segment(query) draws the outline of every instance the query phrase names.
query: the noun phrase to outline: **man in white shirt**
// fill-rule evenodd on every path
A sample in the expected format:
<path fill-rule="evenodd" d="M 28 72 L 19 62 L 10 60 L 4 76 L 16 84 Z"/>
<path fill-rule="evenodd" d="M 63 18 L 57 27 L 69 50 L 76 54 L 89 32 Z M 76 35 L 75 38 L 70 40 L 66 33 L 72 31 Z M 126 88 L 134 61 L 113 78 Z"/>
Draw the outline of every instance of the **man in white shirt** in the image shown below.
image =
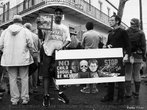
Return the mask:
<path fill-rule="evenodd" d="M 53 24 L 52 32 L 42 31 L 44 36 L 43 53 L 43 69 L 42 67 L 43 77 L 44 93 L 43 102 L 43 106 L 49 106 L 50 104 L 49 87 L 50 84 L 48 83 L 50 82 L 49 79 L 51 80 L 55 74 L 55 73 L 48 70 L 53 69 L 52 66 L 53 64 L 54 66 L 54 51 L 56 50 L 60 50 L 64 48 L 69 44 L 71 40 L 70 37 L 69 28 L 63 24 L 61 22 L 63 16 L 63 12 L 60 8 L 56 8 L 58 9 L 55 9 L 55 15 L 54 13 L 55 19 L 55 20 Z M 65 95 L 64 96 L 63 92 L 59 91 L 58 100 L 62 101 L 64 103 L 69 103 L 69 101 Z"/>

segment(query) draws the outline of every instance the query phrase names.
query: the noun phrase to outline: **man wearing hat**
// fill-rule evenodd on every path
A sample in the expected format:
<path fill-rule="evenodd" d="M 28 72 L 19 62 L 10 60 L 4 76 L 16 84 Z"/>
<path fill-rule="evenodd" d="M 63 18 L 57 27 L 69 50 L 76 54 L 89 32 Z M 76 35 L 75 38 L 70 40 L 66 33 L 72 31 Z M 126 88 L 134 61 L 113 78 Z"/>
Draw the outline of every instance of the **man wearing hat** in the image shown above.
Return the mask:
<path fill-rule="evenodd" d="M 129 62 L 126 62 L 125 67 L 125 71 L 126 75 L 125 73 L 126 83 L 125 81 L 126 85 L 126 92 L 125 96 L 127 99 L 131 99 L 132 95 L 137 98 L 139 97 L 140 83 L 141 82 L 140 75 L 140 71 L 142 63 L 142 62 L 146 60 L 146 44 L 145 35 L 143 31 L 141 30 L 140 29 L 140 24 L 139 19 L 135 18 L 133 18 L 132 20 L 131 18 L 130 25 L 131 25 L 127 31 L 129 36 L 129 38 L 131 42 L 131 55 L 130 59 L 131 58 Z M 133 92 L 132 93 L 131 86 L 131 80 L 133 79 L 135 87 L 135 91 Z"/>
<path fill-rule="evenodd" d="M 34 48 L 31 32 L 27 29 L 23 27 L 22 22 L 22 17 L 19 15 L 14 15 L 13 20 L 13 24 L 3 31 L 0 38 L 0 50 L 4 51 L 1 59 L 1 65 L 5 67 L 7 67 L 8 75 L 9 75 L 10 91 L 12 105 L 17 105 L 20 100 L 21 98 L 22 100 L 22 104 L 27 104 L 29 100 L 28 85 L 28 66 L 32 63 L 34 62 L 32 57 L 31 54 L 33 52 Z M 17 77 L 19 76 L 21 80 L 21 90 L 19 91 L 17 84 Z"/>
<path fill-rule="evenodd" d="M 43 106 L 49 106 L 50 104 L 50 98 L 49 89 L 49 85 L 51 85 L 51 80 L 54 79 L 55 75 L 55 69 L 54 65 L 55 59 L 55 50 L 61 50 L 65 48 L 70 42 L 71 41 L 70 37 L 69 28 L 60 21 L 62 21 L 63 13 L 62 9 L 58 8 L 56 8 L 54 13 L 55 19 L 53 23 L 53 26 L 52 31 L 50 34 L 49 32 L 42 29 L 42 30 L 38 32 L 41 32 L 37 34 L 42 35 L 44 35 L 43 52 L 42 51 L 43 57 L 43 66 L 42 71 L 43 79 L 44 93 L 43 102 Z M 69 102 L 69 100 L 60 88 L 58 94 L 58 100 L 64 102 L 62 103 L 68 104 Z"/>

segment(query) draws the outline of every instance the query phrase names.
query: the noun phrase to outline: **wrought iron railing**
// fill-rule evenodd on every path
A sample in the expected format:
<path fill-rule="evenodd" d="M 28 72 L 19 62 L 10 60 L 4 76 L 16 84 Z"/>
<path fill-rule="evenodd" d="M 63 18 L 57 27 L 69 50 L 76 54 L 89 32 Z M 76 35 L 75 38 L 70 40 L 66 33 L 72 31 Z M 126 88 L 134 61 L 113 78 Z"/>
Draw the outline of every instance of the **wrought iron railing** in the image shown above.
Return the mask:
<path fill-rule="evenodd" d="M 79 11 L 93 18 L 94 19 L 103 23 L 106 25 L 109 25 L 108 20 L 109 17 L 104 13 L 99 10 L 95 7 L 86 2 L 87 1 L 81 0 L 35 0 L 33 4 L 29 1 L 23 2 L 14 7 L 7 11 L 1 14 L 0 16 L 1 22 L 0 20 L 0 25 L 4 25 L 3 24 L 8 22 L 12 19 L 14 15 L 18 14 L 22 14 L 21 15 L 34 9 L 34 10 L 45 5 L 50 6 L 48 5 L 57 4 L 58 6 L 62 5 L 61 6 L 63 5 L 66 6 L 71 7 L 78 10 Z"/>

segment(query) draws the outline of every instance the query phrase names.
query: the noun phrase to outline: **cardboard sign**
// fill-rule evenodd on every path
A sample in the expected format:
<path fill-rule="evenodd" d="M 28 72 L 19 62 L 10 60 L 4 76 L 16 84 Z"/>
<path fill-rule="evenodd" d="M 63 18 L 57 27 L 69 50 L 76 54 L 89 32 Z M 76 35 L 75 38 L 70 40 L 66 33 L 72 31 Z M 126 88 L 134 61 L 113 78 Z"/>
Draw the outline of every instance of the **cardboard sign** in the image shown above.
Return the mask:
<path fill-rule="evenodd" d="M 114 48 L 110 49 L 89 49 L 81 50 L 83 49 L 77 50 L 64 50 L 56 51 L 56 58 L 55 56 L 56 62 L 56 84 L 59 85 L 78 84 L 100 83 L 111 82 L 120 82 L 125 81 L 125 78 L 123 70 L 123 61 L 122 63 L 123 56 L 123 52 L 121 48 Z"/>
<path fill-rule="evenodd" d="M 52 30 L 53 20 L 53 15 L 49 14 L 45 14 L 43 13 L 38 15 L 40 16 L 37 18 L 37 21 L 40 29 L 45 30 Z"/>

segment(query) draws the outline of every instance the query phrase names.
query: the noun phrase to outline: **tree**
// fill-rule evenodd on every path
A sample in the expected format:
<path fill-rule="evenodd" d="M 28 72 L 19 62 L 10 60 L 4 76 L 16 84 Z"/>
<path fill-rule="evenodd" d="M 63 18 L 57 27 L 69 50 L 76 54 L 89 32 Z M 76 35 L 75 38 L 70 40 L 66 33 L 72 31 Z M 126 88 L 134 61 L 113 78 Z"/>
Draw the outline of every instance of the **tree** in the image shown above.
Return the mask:
<path fill-rule="evenodd" d="M 122 18 L 125 5 L 125 3 L 129 0 L 119 0 L 119 5 L 117 15 L 121 18 Z"/>

